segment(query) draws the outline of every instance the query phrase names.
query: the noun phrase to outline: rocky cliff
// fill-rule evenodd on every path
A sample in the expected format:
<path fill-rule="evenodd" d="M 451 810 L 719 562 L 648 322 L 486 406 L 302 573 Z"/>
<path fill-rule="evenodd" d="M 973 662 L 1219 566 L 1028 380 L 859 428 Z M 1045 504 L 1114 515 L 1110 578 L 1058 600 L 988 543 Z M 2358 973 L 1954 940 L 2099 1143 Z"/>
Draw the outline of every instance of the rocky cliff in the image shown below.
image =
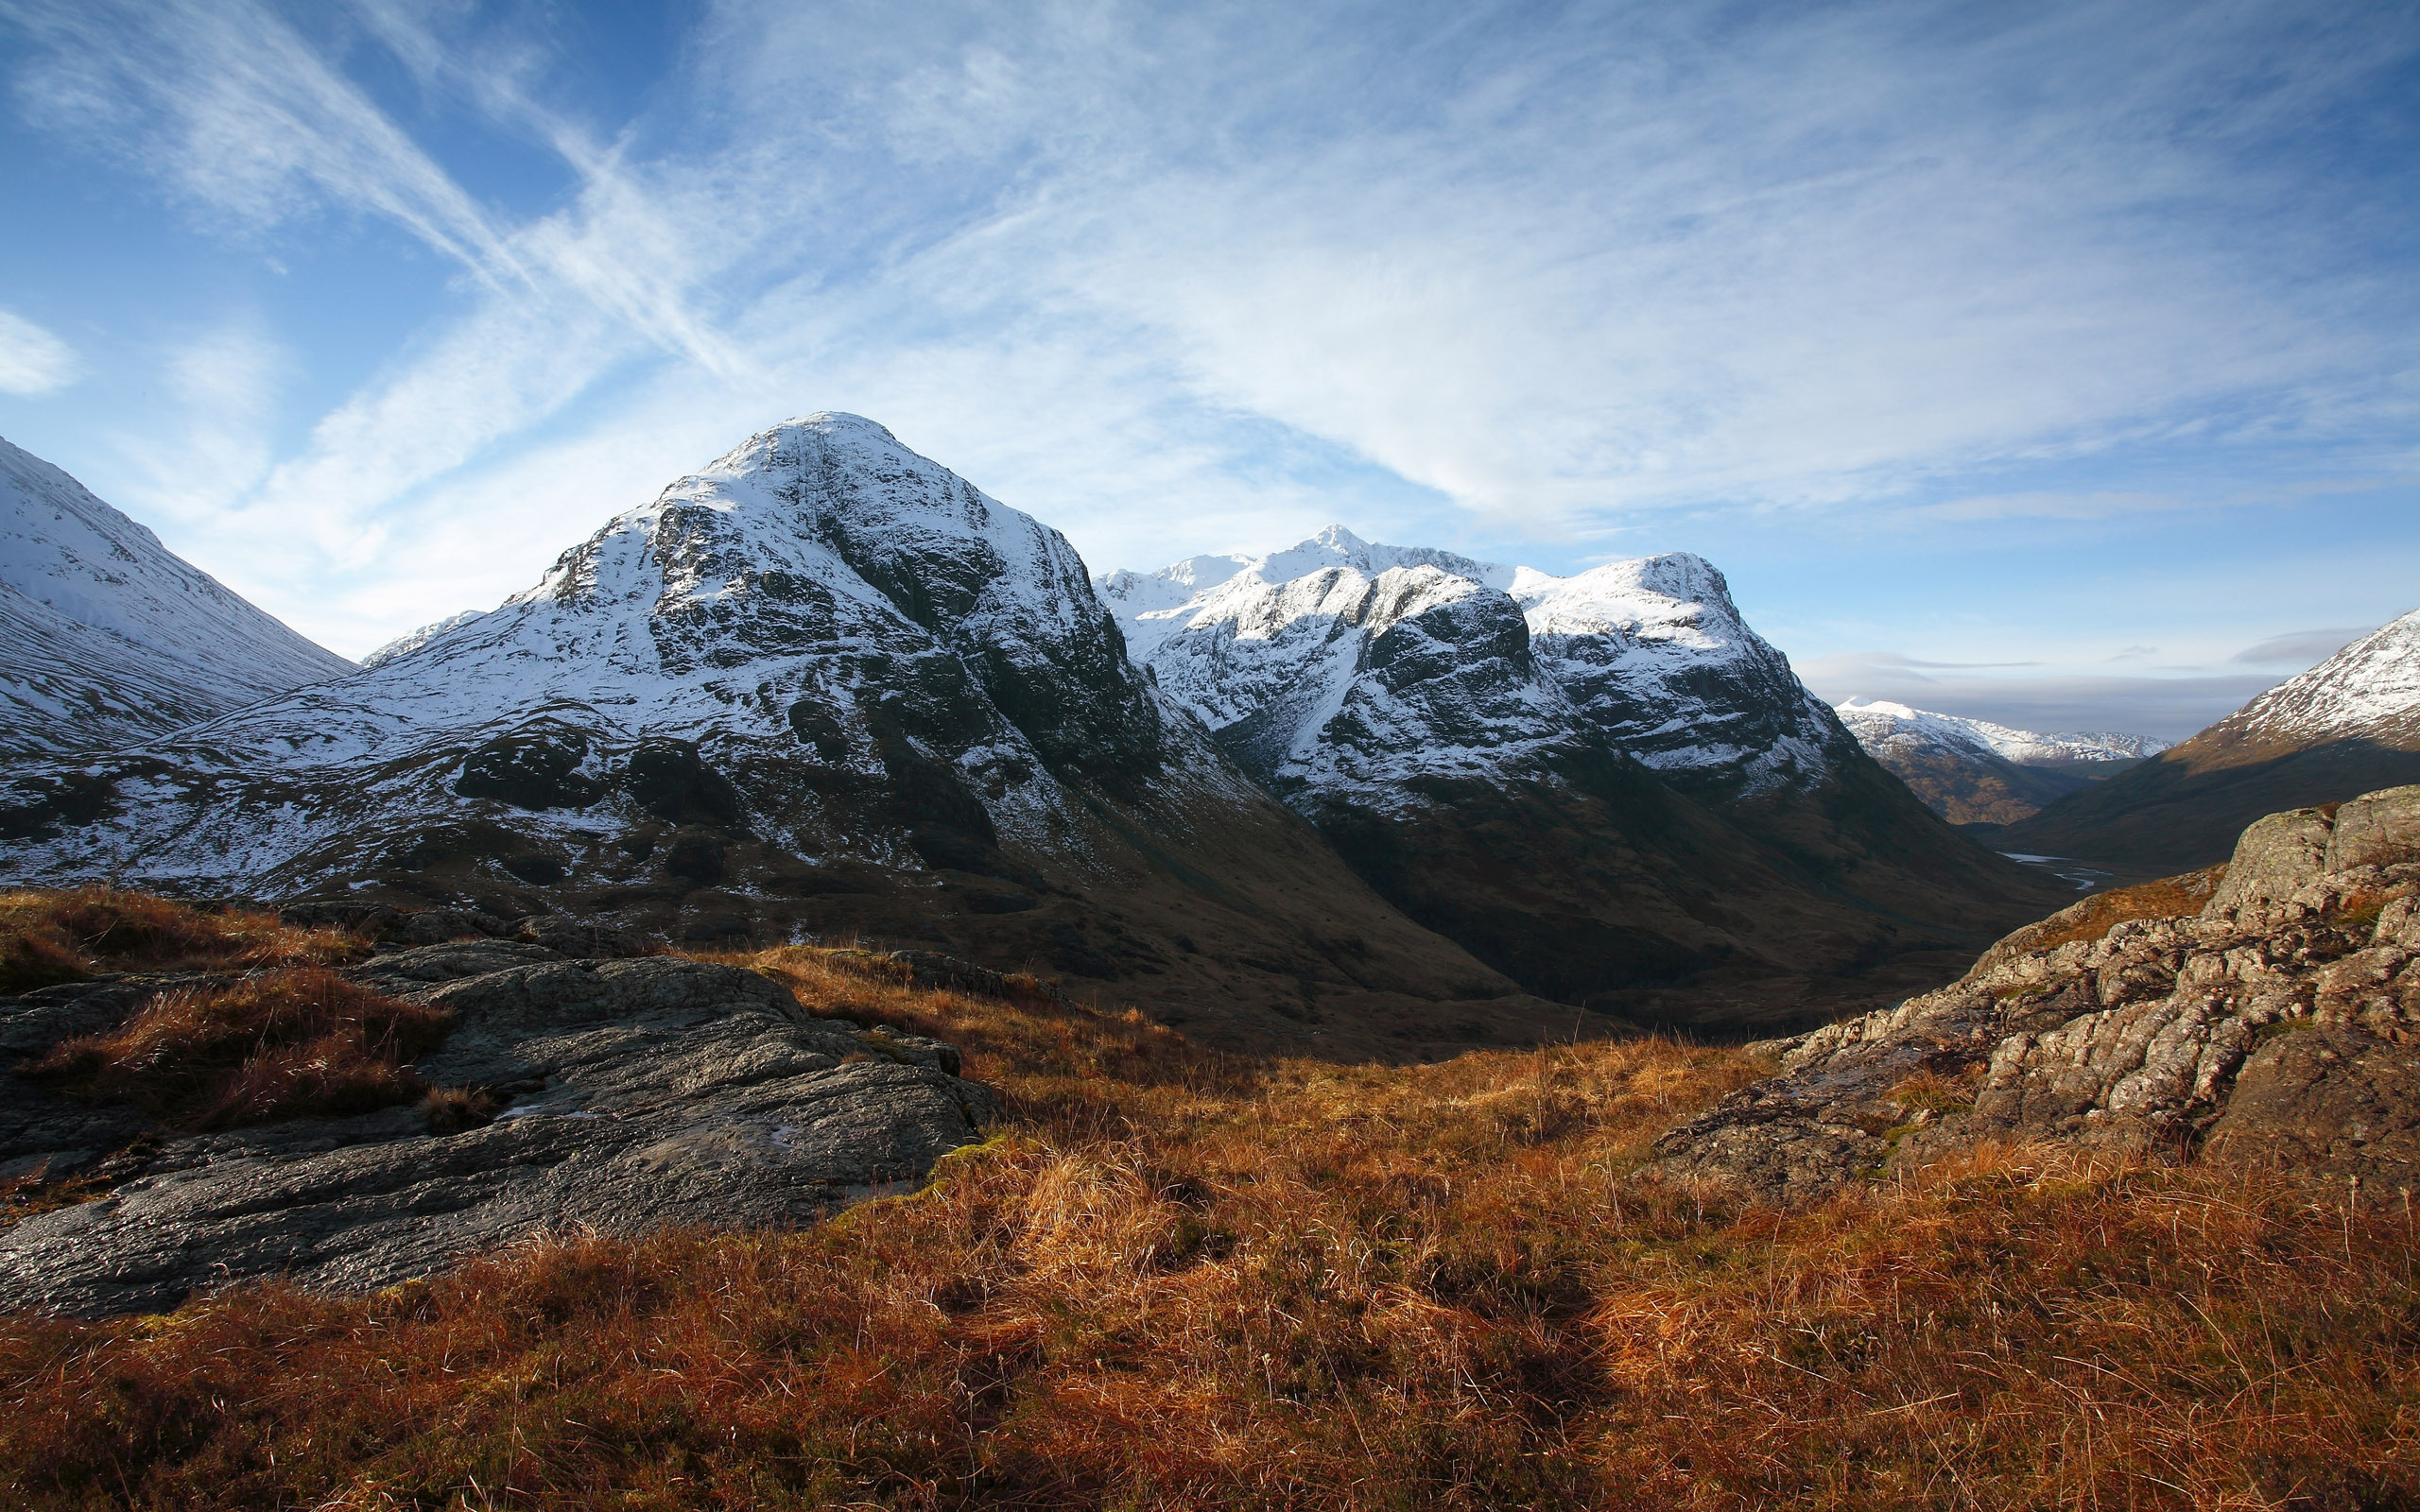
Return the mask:
<path fill-rule="evenodd" d="M 106 504 L 57 468 L 0 439 L 0 753 L 26 754 L 111 749 L 185 726 L 299 686 L 348 675 L 354 665 L 302 638 L 164 547 L 152 532 Z"/>
<path fill-rule="evenodd" d="M 2420 780 L 2420 611 L 2415 610 L 2344 648 L 2325 662 L 2262 695 L 2236 713 L 2105 784 L 2073 794 L 2003 832 L 1994 843 L 2014 850 L 2070 856 L 2137 875 L 2155 875 L 2223 860 L 2237 832 L 2264 814 L 2293 807 L 2338 802 L 2364 791 Z"/>
<path fill-rule="evenodd" d="M 1719 571 L 1685 553 L 1611 563 L 1567 579 L 1427 549 L 1376 545 L 1337 528 L 1264 557 L 1209 557 L 1100 579 L 1136 656 L 1248 772 L 1314 823 L 1374 885 L 1406 911 L 1536 991 L 1648 1020 L 1675 1017 L 1710 1027 L 1823 1013 L 1922 975 L 1934 953 L 1973 947 L 2048 902 L 2041 883 L 1953 833 L 1876 765 L 1739 615 Z"/>
<path fill-rule="evenodd" d="M 2388 1197 L 2420 1187 L 2420 787 L 2396 787 L 2333 806 L 2273 814 L 2244 831 L 2224 867 L 2085 901 L 1998 942 L 1954 986 L 1773 1046 L 1783 1074 L 1735 1094 L 1657 1144 L 1664 1173 L 1739 1183 L 1775 1201 L 1806 1201 L 1856 1180 L 1954 1156 L 1980 1139 L 2046 1141 L 2137 1158 L 2259 1158 Z"/>

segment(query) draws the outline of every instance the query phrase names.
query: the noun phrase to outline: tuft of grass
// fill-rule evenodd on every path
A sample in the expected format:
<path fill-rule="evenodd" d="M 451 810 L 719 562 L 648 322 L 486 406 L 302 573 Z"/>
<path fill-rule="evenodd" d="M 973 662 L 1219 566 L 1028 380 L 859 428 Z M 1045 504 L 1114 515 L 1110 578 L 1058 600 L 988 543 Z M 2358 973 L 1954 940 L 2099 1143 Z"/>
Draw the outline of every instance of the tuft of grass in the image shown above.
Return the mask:
<path fill-rule="evenodd" d="M 102 885 L 68 889 L 0 891 L 0 996 L 110 971 L 174 971 L 339 964 L 368 954 L 367 943 L 334 928 L 300 928 L 285 924 L 271 912 L 234 908 L 211 913 L 155 896 Z"/>
<path fill-rule="evenodd" d="M 427 1090 L 405 1064 L 437 1043 L 451 1019 L 444 1011 L 385 997 L 320 967 L 260 972 L 230 986 L 175 988 L 158 993 L 115 1030 L 61 1040 L 27 1069 L 94 1099 L 132 1104 L 173 1126 L 195 1130 L 232 1127 L 297 1116 L 354 1114 L 420 1096 Z"/>

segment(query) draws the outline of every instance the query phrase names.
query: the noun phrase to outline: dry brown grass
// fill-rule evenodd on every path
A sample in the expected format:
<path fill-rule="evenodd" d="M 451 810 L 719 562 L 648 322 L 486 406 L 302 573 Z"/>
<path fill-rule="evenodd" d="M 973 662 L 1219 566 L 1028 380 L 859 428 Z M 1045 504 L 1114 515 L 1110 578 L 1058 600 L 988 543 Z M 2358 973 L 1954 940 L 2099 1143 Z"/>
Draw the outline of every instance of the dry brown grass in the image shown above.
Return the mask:
<path fill-rule="evenodd" d="M 955 1038 L 1017 1111 L 996 1140 L 946 1160 L 928 1189 L 798 1233 L 541 1243 L 367 1299 L 254 1287 L 156 1319 L 0 1324 L 0 1486 L 28 1507 L 904 1507 L 2381 1508 L 2420 1504 L 2420 1301 L 2407 1211 L 2350 1211 L 2269 1174 L 2091 1165 L 2009 1149 L 1789 1218 L 1630 1175 L 1651 1137 L 1758 1071 L 1741 1053 L 1648 1041 L 1472 1055 L 1440 1066 L 1386 1069 L 1221 1061 L 1136 1020 L 907 990 L 830 971 L 808 952 L 767 954 L 819 1006 Z"/>
<path fill-rule="evenodd" d="M 63 890 L 0 891 L 0 996 L 53 983 L 83 979 L 104 971 L 173 971 L 338 964 L 367 954 L 366 943 L 332 928 L 305 929 L 285 925 L 272 913 L 236 908 L 211 913 L 147 894 L 98 885 Z"/>
<path fill-rule="evenodd" d="M 356 985 L 322 968 L 263 971 L 226 986 L 174 988 L 158 993 L 123 1024 L 109 1032 L 61 1040 L 28 1070 L 89 1097 L 134 1105 L 173 1126 L 193 1129 L 225 1128 L 309 1114 L 340 1116 L 422 1096 L 428 1090 L 405 1066 L 440 1040 L 451 1017 L 441 1010 L 398 1001 Z"/>
<path fill-rule="evenodd" d="M 2227 869 L 2222 866 L 2097 894 L 2044 922 L 2011 936 L 2007 947 L 2018 951 L 2047 951 L 2075 940 L 2099 941 L 2120 922 L 2147 919 L 2174 919 L 2197 914 L 2215 893 Z"/>

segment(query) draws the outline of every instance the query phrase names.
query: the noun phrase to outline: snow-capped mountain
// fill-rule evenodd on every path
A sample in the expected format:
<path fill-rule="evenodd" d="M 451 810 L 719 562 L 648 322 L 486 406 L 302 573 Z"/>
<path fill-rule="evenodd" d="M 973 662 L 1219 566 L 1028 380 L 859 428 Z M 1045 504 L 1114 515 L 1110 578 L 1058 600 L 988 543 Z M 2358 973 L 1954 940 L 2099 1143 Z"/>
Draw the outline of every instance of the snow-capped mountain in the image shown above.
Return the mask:
<path fill-rule="evenodd" d="M 853 415 L 816 415 L 765 431 L 563 553 L 538 584 L 493 610 L 442 622 L 398 643 L 352 678 L 293 692 L 100 761 L 23 773 L 0 800 L 0 873 L 22 882 L 126 875 L 199 891 L 279 896 L 343 889 L 610 917 L 646 928 L 768 930 L 929 941 L 1002 966 L 1155 981 L 1164 1001 L 1277 1006 L 1313 1022 L 1341 1003 L 1418 1031 L 1431 1001 L 1471 994 L 1490 1024 L 1523 1011 L 1512 985 L 1389 908 L 1219 753 L 1132 665 L 1069 543 Z M 1341 939 L 1380 959 L 1347 972 L 1325 954 Z"/>
<path fill-rule="evenodd" d="M 1490 772 L 1566 745 L 1606 742 L 1643 765 L 1731 796 L 1820 782 L 1842 732 L 1773 649 L 1743 624 L 1719 571 L 1687 553 L 1616 561 L 1567 578 L 1430 549 L 1376 545 L 1334 525 L 1292 548 L 1260 557 L 1200 556 L 1150 574 L 1117 572 L 1099 579 L 1102 599 L 1118 614 L 1131 651 L 1253 771 L 1282 793 L 1350 792 L 1382 807 L 1420 801 L 1413 778 Z"/>
<path fill-rule="evenodd" d="M 2364 793 L 2420 781 L 2420 611 L 2414 610 L 2345 647 L 2325 662 L 2257 696 L 2235 713 L 2110 782 L 2072 795 L 2007 831 L 1994 843 L 2138 871 L 2174 872 L 2225 859 L 2234 836 L 2251 821 L 2274 811 L 2344 801 Z"/>
<path fill-rule="evenodd" d="M 2319 665 L 2263 694 L 2208 732 L 2249 743 L 2365 739 L 2406 746 L 2420 744 L 2420 610 L 2414 610 L 2347 646 Z"/>
<path fill-rule="evenodd" d="M 2137 761 L 2168 748 L 2168 743 L 2145 736 L 2105 731 L 2042 733 L 1975 719 L 1915 709 L 1903 703 L 1853 697 L 1834 706 L 1836 713 L 1871 755 L 1911 743 L 1971 752 L 1986 752 L 2019 765 L 2058 766 L 2079 764 L 2113 764 Z"/>
<path fill-rule="evenodd" d="M 222 713 L 292 688 L 351 674 L 354 664 L 304 639 L 164 547 L 152 532 L 97 498 L 64 472 L 0 439 L 0 752 L 24 753 L 109 749 Z"/>
<path fill-rule="evenodd" d="M 1116 572 L 1097 580 L 1135 657 L 1245 769 L 1318 826 L 1364 877 L 1405 910 L 1541 993 L 1612 1002 L 1658 983 L 1731 972 L 1746 999 L 1764 993 L 1806 1009 L 1806 971 L 1885 958 L 2035 905 L 2027 881 L 1947 831 L 1874 764 L 1776 651 L 1745 625 L 1719 571 L 1684 552 L 1611 563 L 1567 578 L 1431 549 L 1381 545 L 1335 527 L 1270 555 L 1199 556 L 1150 574 Z"/>

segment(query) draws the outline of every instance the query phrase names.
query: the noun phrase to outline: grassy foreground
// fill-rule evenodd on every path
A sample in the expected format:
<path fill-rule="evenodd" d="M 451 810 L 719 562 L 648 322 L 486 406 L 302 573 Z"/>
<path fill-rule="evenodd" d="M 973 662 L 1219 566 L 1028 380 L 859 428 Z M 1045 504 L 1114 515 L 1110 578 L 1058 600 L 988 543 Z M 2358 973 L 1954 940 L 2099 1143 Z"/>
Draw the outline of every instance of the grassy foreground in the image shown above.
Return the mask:
<path fill-rule="evenodd" d="M 1762 1069 L 1739 1053 L 1649 1041 L 1471 1055 L 1441 1066 L 1374 1068 L 1213 1059 L 1136 1017 L 908 990 L 792 949 L 736 958 L 785 977 L 811 1005 L 953 1039 L 1011 1108 L 994 1140 L 947 1160 L 927 1189 L 797 1233 L 612 1242 L 568 1235 L 364 1299 L 251 1288 L 153 1319 L 0 1322 L 0 1502 L 36 1507 L 1774 1507 L 2380 1508 L 2420 1506 L 2420 1290 L 2408 1210 L 2355 1210 L 2271 1173 L 2083 1165 L 2015 1148 L 1788 1217 L 1633 1174 L 1650 1139 Z"/>

